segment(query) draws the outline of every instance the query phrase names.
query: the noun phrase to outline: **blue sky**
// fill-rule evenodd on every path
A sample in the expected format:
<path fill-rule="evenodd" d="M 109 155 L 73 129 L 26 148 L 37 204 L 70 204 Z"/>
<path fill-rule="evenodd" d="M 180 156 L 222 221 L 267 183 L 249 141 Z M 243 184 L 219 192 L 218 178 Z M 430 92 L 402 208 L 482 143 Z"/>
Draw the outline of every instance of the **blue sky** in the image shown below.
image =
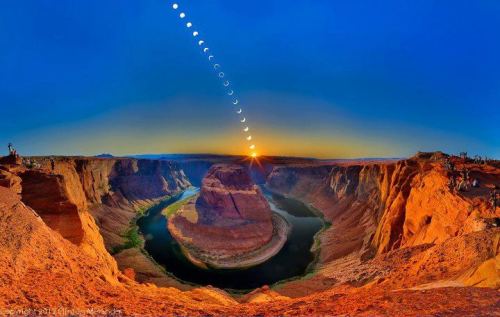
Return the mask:
<path fill-rule="evenodd" d="M 205 1 L 177 1 L 212 50 L 234 85 L 252 123 L 257 144 L 262 154 L 330 157 L 407 156 L 419 150 L 467 151 L 500 158 L 500 40 L 500 1 L 277 1 Z M 175 152 L 243 153 L 247 150 L 229 100 L 203 54 L 169 2 L 156 0 L 82 1 L 27 0 L 23 1 L 4 1 L 0 5 L 0 100 L 3 121 L 0 127 L 0 143 L 14 142 L 23 154 L 95 154 L 105 152 L 117 154 Z"/>

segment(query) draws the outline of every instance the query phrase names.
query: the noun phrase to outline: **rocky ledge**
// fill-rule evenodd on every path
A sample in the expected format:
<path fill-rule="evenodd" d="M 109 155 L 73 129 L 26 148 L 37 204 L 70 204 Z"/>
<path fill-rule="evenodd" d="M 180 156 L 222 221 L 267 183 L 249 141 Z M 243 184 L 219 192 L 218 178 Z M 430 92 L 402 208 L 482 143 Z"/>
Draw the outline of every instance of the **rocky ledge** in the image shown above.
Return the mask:
<path fill-rule="evenodd" d="M 278 253 L 286 241 L 289 230 L 289 224 L 284 218 L 272 212 L 270 206 L 258 186 L 254 184 L 246 168 L 236 165 L 214 165 L 203 179 L 200 194 L 183 205 L 168 221 L 168 228 L 173 237 L 178 241 L 187 257 L 194 263 L 202 267 L 227 268 L 240 268 L 253 266 L 263 262 Z"/>

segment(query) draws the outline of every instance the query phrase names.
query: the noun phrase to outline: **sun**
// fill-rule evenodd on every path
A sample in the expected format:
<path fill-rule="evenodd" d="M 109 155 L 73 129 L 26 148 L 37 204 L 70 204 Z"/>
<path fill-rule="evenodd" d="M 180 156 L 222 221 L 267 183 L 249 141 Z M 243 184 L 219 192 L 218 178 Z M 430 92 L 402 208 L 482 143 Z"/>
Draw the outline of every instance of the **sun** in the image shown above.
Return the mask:
<path fill-rule="evenodd" d="M 255 158 L 259 155 L 255 152 L 252 152 L 250 156 L 253 158 Z"/>

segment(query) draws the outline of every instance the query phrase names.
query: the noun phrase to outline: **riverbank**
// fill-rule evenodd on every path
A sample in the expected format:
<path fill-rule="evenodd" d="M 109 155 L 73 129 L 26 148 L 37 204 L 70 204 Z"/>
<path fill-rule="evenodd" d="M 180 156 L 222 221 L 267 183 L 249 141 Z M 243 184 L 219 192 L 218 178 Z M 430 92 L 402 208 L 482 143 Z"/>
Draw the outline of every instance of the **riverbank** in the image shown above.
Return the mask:
<path fill-rule="evenodd" d="M 134 271 L 135 278 L 138 282 L 147 283 L 151 283 L 161 287 L 174 287 L 178 289 L 185 290 L 192 289 L 195 285 L 177 278 L 167 270 L 164 265 L 159 264 L 147 251 L 147 245 L 151 238 L 150 233 L 146 233 L 141 230 L 141 223 L 149 221 L 153 223 L 167 221 L 160 213 L 177 202 L 195 193 L 199 189 L 191 187 L 181 192 L 177 192 L 171 195 L 167 195 L 161 198 L 151 202 L 138 205 L 135 209 L 135 216 L 130 222 L 129 227 L 123 236 L 127 238 L 126 243 L 119 247 L 113 255 L 117 262 L 120 270 L 131 269 Z"/>
<path fill-rule="evenodd" d="M 310 251 L 313 255 L 313 259 L 307 266 L 302 274 L 281 280 L 271 285 L 271 289 L 277 291 L 289 282 L 296 282 L 304 279 L 308 279 L 317 273 L 317 265 L 318 265 L 321 248 L 321 236 L 331 227 L 332 223 L 325 219 L 323 212 L 315 207 L 315 206 L 302 200 L 273 190 L 264 185 L 261 187 L 268 200 L 273 202 L 272 207 L 273 211 L 280 210 L 288 210 L 287 205 L 291 203 L 301 205 L 321 221 L 321 228 L 313 235 L 313 242 L 310 247 Z M 281 198 L 289 201 L 284 205 L 280 203 Z M 300 216 L 296 214 L 295 216 Z"/>
<path fill-rule="evenodd" d="M 189 242 L 189 238 L 183 236 L 175 226 L 172 221 L 168 221 L 168 229 L 173 236 L 178 238 L 176 240 L 181 246 L 182 250 L 186 257 L 195 265 L 201 268 L 220 269 L 245 269 L 263 263 L 278 253 L 284 245 L 291 230 L 291 225 L 284 217 L 274 212 L 272 216 L 273 232 L 272 237 L 269 242 L 257 249 L 246 252 L 231 253 L 227 252 L 220 252 L 218 253 L 201 250 Z"/>
<path fill-rule="evenodd" d="M 184 235 L 182 229 L 175 225 L 174 217 L 182 217 L 193 223 L 197 223 L 198 217 L 195 206 L 196 197 L 192 197 L 181 206 L 178 207 L 174 213 L 170 215 L 170 219 L 167 223 L 168 230 L 179 244 L 183 253 L 189 261 L 200 268 L 225 269 L 239 269 L 248 268 L 263 263 L 278 253 L 286 242 L 288 235 L 291 230 L 291 225 L 284 217 L 274 212 L 271 217 L 273 229 L 271 238 L 268 242 L 256 249 L 248 251 L 238 251 L 234 252 L 226 251 L 202 250 L 193 244 L 190 237 Z"/>
<path fill-rule="evenodd" d="M 179 281 L 191 285 L 211 285 L 222 288 L 234 294 L 242 294 L 264 285 L 273 285 L 280 281 L 285 281 L 290 278 L 299 279 L 309 272 L 308 265 L 315 262 L 315 254 L 310 252 L 314 242 L 314 236 L 323 226 L 323 221 L 302 204 L 296 204 L 294 200 L 286 198 L 290 203 L 284 205 L 284 209 L 273 209 L 273 214 L 278 213 L 282 216 L 275 216 L 278 222 L 287 221 L 287 238 L 283 245 L 274 245 L 275 249 L 273 250 L 273 243 L 266 242 L 267 250 L 263 246 L 250 255 L 261 259 L 260 264 L 247 267 L 246 258 L 241 258 L 230 261 L 239 265 L 238 269 L 226 269 L 222 264 L 219 268 L 215 262 L 208 266 L 201 262 L 195 265 L 196 259 L 192 257 L 188 250 L 178 243 L 167 229 L 167 224 L 171 219 L 166 220 L 173 210 L 180 213 L 180 209 L 196 199 L 198 193 L 192 193 L 181 197 L 167 205 L 159 206 L 148 211 L 138 222 L 141 232 L 146 238 L 145 249 L 152 258 L 165 269 L 168 275 L 173 276 Z M 188 216 L 184 214 L 193 221 L 197 220 L 194 215 Z M 278 224 L 271 227 L 283 228 Z M 272 200 L 268 200 L 272 204 Z"/>

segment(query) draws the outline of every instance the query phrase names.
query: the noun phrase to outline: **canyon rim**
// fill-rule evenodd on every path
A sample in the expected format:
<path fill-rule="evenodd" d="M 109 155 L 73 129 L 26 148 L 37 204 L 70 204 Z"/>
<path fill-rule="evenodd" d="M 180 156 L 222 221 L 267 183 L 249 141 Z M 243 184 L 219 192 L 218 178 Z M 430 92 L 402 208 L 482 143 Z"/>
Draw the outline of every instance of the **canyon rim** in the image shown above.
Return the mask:
<path fill-rule="evenodd" d="M 182 166 L 176 161 L 115 158 L 34 157 L 17 161 L 5 156 L 0 160 L 1 228 L 2 284 L 0 288 L 2 307 L 12 309 L 53 307 L 61 304 L 74 309 L 117 309 L 126 315 L 264 315 L 393 314 L 412 315 L 453 313 L 458 314 L 491 315 L 498 312 L 498 289 L 500 281 L 498 271 L 500 230 L 497 226 L 500 209 L 492 210 L 484 196 L 485 190 L 500 183 L 500 169 L 497 162 L 485 165 L 451 157 L 456 167 L 466 168 L 485 186 L 463 193 L 447 189 L 447 173 L 442 161 L 449 156 L 441 153 L 421 153 L 409 159 L 374 162 L 357 161 L 333 163 L 268 158 L 267 166 L 246 173 L 248 166 L 234 165 L 240 158 L 224 158 L 234 163 L 217 164 L 218 159 L 193 159 Z M 254 248 L 267 241 L 272 231 L 271 216 L 268 203 L 249 175 L 258 173 L 261 185 L 275 192 L 297 199 L 313 206 L 329 224 L 320 231 L 312 248 L 317 248 L 317 257 L 311 271 L 287 280 L 239 293 L 210 286 L 187 283 L 168 273 L 168 264 L 160 267 L 143 249 L 143 239 L 136 244 L 131 243 L 135 221 L 148 209 L 189 188 L 191 184 L 187 175 L 203 177 L 200 195 L 188 199 L 180 208 L 196 205 L 195 200 L 213 209 L 204 210 L 204 222 L 228 225 L 227 218 L 245 223 L 251 218 L 251 235 L 262 225 L 268 234 L 254 245 L 232 243 L 234 236 L 220 246 L 226 251 Z M 235 194 L 234 203 L 244 206 L 249 195 L 260 195 L 250 200 L 252 208 L 238 207 L 238 214 L 228 193 Z M 245 215 L 255 209 L 261 210 L 261 214 Z M 203 242 L 210 238 L 208 230 L 203 233 Z M 232 236 L 242 233 L 229 231 Z"/>

